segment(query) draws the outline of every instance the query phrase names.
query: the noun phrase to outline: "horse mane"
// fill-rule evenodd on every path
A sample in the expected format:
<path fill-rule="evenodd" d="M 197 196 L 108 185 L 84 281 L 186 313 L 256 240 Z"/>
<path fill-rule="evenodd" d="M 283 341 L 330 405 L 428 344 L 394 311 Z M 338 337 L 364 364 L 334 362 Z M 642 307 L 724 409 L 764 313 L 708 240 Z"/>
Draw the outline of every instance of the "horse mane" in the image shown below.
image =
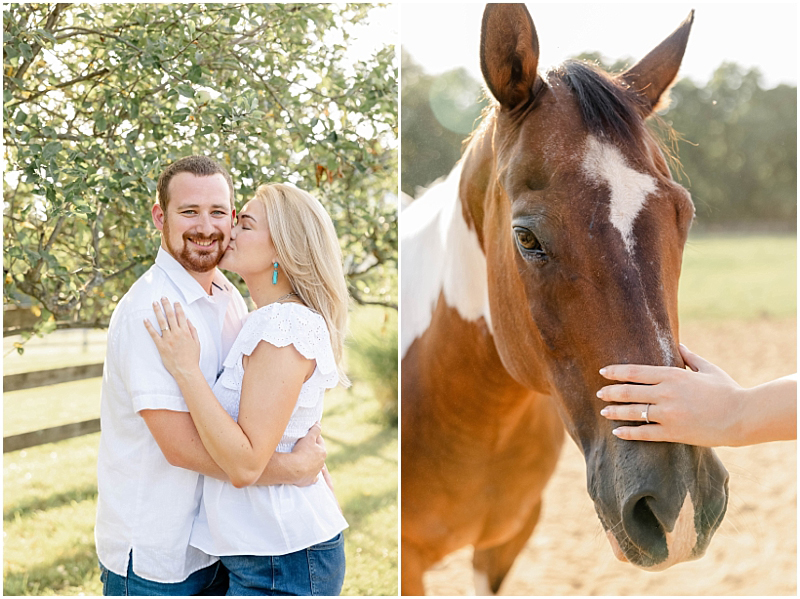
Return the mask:
<path fill-rule="evenodd" d="M 569 87 L 575 95 L 584 123 L 591 134 L 621 143 L 639 145 L 646 135 L 643 114 L 644 103 L 640 96 L 628 87 L 621 78 L 615 78 L 585 62 L 574 60 L 569 60 L 550 73 Z"/>
<path fill-rule="evenodd" d="M 635 148 L 645 153 L 646 141 L 652 140 L 665 157 L 673 170 L 682 173 L 682 166 L 677 154 L 677 143 L 683 139 L 675 130 L 654 113 L 650 113 L 650 120 L 654 121 L 657 133 L 647 126 L 645 122 L 649 111 L 645 106 L 646 101 L 619 76 L 613 76 L 584 61 L 570 59 L 548 74 L 563 82 L 572 90 L 577 100 L 584 124 L 593 135 Z"/>

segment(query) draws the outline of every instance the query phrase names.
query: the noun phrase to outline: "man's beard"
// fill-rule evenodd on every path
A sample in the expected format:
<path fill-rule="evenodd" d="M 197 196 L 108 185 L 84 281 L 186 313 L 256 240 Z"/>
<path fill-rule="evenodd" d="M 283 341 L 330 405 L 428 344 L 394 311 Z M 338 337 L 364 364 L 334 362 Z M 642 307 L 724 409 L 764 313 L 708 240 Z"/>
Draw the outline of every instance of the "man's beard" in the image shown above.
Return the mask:
<path fill-rule="evenodd" d="M 219 231 L 209 236 L 205 236 L 188 232 L 183 234 L 183 246 L 179 248 L 172 247 L 170 240 L 170 235 L 168 221 L 164 220 L 163 238 L 169 252 L 183 267 L 189 271 L 202 273 L 207 272 L 215 268 L 222 257 L 226 248 L 224 246 L 224 235 Z M 189 238 L 199 242 L 216 241 L 216 246 L 206 251 L 196 248 L 189 248 Z"/>

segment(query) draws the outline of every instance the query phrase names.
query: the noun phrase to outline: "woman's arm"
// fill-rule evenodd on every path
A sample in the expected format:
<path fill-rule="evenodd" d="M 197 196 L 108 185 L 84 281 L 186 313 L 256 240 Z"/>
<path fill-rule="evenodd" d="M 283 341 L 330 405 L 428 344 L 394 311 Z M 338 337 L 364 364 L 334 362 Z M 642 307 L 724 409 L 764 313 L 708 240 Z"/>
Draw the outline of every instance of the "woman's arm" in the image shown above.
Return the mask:
<path fill-rule="evenodd" d="M 303 383 L 314 362 L 305 358 L 292 346 L 279 348 L 262 341 L 251 354 L 242 385 L 238 423 L 231 418 L 217 400 L 199 368 L 199 344 L 196 331 L 186 318 L 180 305 L 176 303 L 174 312 L 168 302 L 162 302 L 163 314 L 160 307 L 154 306 L 162 335 L 146 324 L 167 368 L 178 384 L 203 444 L 213 459 L 225 472 L 236 487 L 251 485 L 259 479 L 274 452 L 287 425 Z"/>
<path fill-rule="evenodd" d="M 190 414 L 186 412 L 178 412 L 166 410 L 141 410 L 141 415 L 168 462 L 174 466 L 194 471 L 230 483 L 229 477 L 212 458 L 204 446 Z M 282 484 L 290 484 L 298 486 L 307 486 L 316 482 L 323 468 L 327 454 L 318 423 L 310 429 L 308 434 L 297 442 L 291 453 L 274 453 L 261 476 L 255 484 L 263 486 Z"/>

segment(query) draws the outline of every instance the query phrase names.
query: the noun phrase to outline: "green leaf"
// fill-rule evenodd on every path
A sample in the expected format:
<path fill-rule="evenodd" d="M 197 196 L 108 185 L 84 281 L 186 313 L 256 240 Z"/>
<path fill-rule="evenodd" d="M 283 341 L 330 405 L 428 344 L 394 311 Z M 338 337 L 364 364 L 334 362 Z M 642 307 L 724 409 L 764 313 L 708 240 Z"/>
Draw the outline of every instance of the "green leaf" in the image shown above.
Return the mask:
<path fill-rule="evenodd" d="M 55 37 L 48 31 L 43 29 L 37 29 L 36 32 L 37 35 L 44 38 L 53 43 L 57 42 L 56 41 Z"/>
<path fill-rule="evenodd" d="M 42 154 L 43 160 L 48 160 L 57 154 L 62 150 L 62 143 L 55 141 L 54 142 L 50 142 L 45 145 Z"/>
<path fill-rule="evenodd" d="M 176 85 L 177 92 L 182 96 L 190 98 L 194 97 L 195 93 L 191 85 L 185 84 L 180 84 Z"/>
<path fill-rule="evenodd" d="M 198 84 L 202 78 L 203 72 L 201 66 L 196 64 L 191 67 L 186 76 L 187 79 L 193 83 Z"/>
<path fill-rule="evenodd" d="M 32 47 L 28 44 L 22 41 L 18 46 L 18 50 L 22 55 L 25 60 L 29 60 L 33 58 L 33 54 Z"/>

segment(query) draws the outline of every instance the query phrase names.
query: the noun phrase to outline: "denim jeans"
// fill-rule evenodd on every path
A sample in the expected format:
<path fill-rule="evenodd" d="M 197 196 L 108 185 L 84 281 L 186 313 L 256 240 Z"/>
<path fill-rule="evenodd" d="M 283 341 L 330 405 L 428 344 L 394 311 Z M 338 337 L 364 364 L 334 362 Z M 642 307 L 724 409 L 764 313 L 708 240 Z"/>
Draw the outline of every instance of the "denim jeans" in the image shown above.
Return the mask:
<path fill-rule="evenodd" d="M 229 572 L 230 584 L 227 594 L 239 596 L 252 595 L 269 595 L 334 596 L 340 594 L 344 580 L 345 568 L 344 535 L 340 533 L 330 540 L 293 553 L 277 556 L 224 556 L 220 559 Z"/>
<path fill-rule="evenodd" d="M 182 582 L 174 583 L 162 583 L 148 580 L 140 577 L 133 572 L 133 557 L 131 552 L 128 564 L 127 576 L 121 576 L 106 569 L 101 563 L 100 565 L 104 596 L 178 596 L 203 595 L 220 596 L 226 593 L 228 586 L 228 573 L 220 561 L 195 572 Z"/>

